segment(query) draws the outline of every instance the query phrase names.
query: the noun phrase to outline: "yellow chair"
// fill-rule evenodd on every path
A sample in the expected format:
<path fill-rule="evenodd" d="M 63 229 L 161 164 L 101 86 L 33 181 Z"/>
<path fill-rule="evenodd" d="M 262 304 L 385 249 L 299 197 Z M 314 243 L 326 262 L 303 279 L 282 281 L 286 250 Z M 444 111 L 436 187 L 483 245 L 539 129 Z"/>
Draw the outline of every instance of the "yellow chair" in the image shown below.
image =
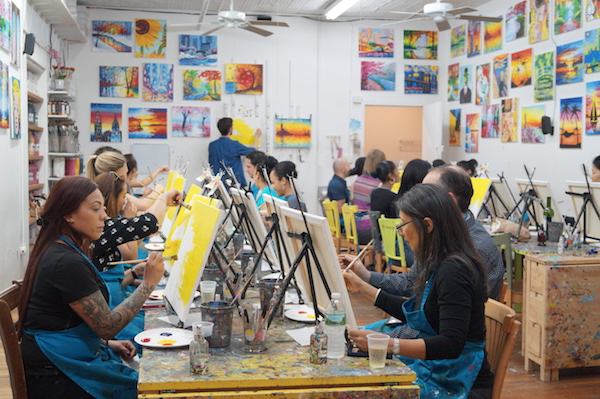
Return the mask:
<path fill-rule="evenodd" d="M 342 207 L 342 215 L 344 220 L 344 224 L 346 232 L 347 253 L 358 255 L 359 251 L 359 245 L 355 214 L 358 212 L 358 205 L 352 205 L 344 204 Z"/>
<path fill-rule="evenodd" d="M 322 203 L 332 236 L 337 253 L 341 252 L 340 251 L 340 246 L 342 237 L 340 219 L 338 208 L 337 201 L 332 201 L 327 198 Z"/>
<path fill-rule="evenodd" d="M 403 237 L 396 231 L 396 226 L 400 224 L 403 220 L 396 218 L 387 218 L 383 215 L 379 220 L 379 226 L 383 243 L 386 258 L 389 266 L 387 271 L 391 271 L 404 273 L 408 272 L 404 247 Z M 393 265 L 393 261 L 400 262 L 400 266 Z M 398 248 L 399 254 L 397 253 L 396 248 Z"/>

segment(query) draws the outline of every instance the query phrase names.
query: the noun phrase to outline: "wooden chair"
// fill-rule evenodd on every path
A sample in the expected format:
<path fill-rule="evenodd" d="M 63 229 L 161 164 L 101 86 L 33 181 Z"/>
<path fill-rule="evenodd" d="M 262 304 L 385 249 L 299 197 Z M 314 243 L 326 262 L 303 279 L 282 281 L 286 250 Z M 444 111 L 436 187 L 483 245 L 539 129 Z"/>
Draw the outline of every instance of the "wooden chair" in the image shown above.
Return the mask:
<path fill-rule="evenodd" d="M 387 218 L 383 215 L 379 220 L 379 226 L 388 266 L 389 264 L 388 271 L 406 273 L 408 270 L 404 248 L 404 244 L 403 237 L 396 231 L 396 226 L 400 224 L 403 220 L 396 218 Z M 393 260 L 399 262 L 400 266 L 393 264 Z"/>
<path fill-rule="evenodd" d="M 499 302 L 489 298 L 485 305 L 486 341 L 486 349 L 491 369 L 495 376 L 493 384 L 492 399 L 499 399 L 510 357 L 512 353 L 521 324 L 516 318 L 516 314 L 513 309 Z"/>
<path fill-rule="evenodd" d="M 27 399 L 25 374 L 14 320 L 11 312 L 18 307 L 18 298 L 22 284 L 22 280 L 14 282 L 11 286 L 0 293 L 0 336 L 2 340 L 14 399 Z"/>
<path fill-rule="evenodd" d="M 340 253 L 341 242 L 342 238 L 340 219 L 337 202 L 335 201 L 331 201 L 328 198 L 321 202 L 328 222 L 336 250 L 337 253 Z"/>

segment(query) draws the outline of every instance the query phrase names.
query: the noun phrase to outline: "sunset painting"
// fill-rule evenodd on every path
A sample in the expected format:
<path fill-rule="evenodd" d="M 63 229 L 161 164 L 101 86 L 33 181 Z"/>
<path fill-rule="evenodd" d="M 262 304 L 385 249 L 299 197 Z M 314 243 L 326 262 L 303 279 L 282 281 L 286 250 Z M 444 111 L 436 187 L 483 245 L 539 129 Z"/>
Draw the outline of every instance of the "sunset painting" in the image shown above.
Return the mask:
<path fill-rule="evenodd" d="M 561 85 L 579 82 L 583 82 L 583 40 L 578 41 L 563 45 L 557 47 L 556 60 L 556 85 Z"/>
<path fill-rule="evenodd" d="M 581 148 L 582 124 L 582 97 L 573 98 L 561 99 L 560 104 L 560 148 Z"/>
<path fill-rule="evenodd" d="M 516 88 L 526 86 L 531 84 L 532 74 L 532 49 L 530 48 L 511 54 L 511 87 Z"/>
<path fill-rule="evenodd" d="M 588 82 L 586 86 L 586 108 L 585 112 L 586 122 L 586 135 L 596 135 L 600 134 L 600 126 L 598 123 L 598 109 L 600 106 L 600 81 L 596 81 L 594 82 Z"/>
<path fill-rule="evenodd" d="M 91 103 L 90 112 L 90 140 L 93 142 L 122 142 L 122 132 L 121 128 L 122 124 L 122 104 L 109 104 Z"/>
<path fill-rule="evenodd" d="M 142 138 L 149 139 L 167 139 L 167 109 L 147 108 L 128 108 L 128 131 L 130 139 Z"/>
<path fill-rule="evenodd" d="M 502 49 L 502 30 L 503 22 L 501 21 L 499 22 L 484 22 L 484 53 L 488 53 Z"/>
<path fill-rule="evenodd" d="M 544 143 L 545 139 L 541 127 L 541 119 L 545 114 L 545 105 L 536 105 L 534 106 L 522 107 L 522 112 L 521 119 L 522 123 L 521 128 L 521 143 Z"/>
<path fill-rule="evenodd" d="M 600 72 L 600 29 L 596 29 L 585 32 L 584 47 L 584 51 L 585 73 L 591 73 Z"/>
<path fill-rule="evenodd" d="M 311 146 L 311 119 L 275 118 L 275 148 L 307 148 Z"/>

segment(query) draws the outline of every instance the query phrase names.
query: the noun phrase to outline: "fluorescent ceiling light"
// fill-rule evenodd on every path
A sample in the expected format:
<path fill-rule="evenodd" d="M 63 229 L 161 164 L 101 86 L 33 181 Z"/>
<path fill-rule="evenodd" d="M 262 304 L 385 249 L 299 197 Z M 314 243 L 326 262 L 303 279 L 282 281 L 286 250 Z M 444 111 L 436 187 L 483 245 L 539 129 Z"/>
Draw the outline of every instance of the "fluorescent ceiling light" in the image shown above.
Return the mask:
<path fill-rule="evenodd" d="M 334 20 L 353 6 L 359 1 L 357 0 L 338 0 L 335 4 L 328 9 L 325 14 L 326 19 L 330 20 Z"/>

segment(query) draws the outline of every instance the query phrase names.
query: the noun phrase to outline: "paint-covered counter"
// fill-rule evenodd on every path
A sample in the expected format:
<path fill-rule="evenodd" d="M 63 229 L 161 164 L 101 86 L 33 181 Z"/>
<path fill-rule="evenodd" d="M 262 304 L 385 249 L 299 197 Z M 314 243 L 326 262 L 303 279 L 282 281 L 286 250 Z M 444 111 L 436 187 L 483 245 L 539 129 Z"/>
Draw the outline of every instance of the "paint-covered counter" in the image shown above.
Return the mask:
<path fill-rule="evenodd" d="M 413 399 L 419 397 L 419 389 L 411 383 L 417 378 L 413 371 L 397 360 L 388 360 L 385 368 L 377 370 L 369 368 L 368 358 L 346 357 L 341 360 L 330 360 L 324 365 L 314 365 L 309 362 L 308 347 L 300 347 L 284 330 L 302 328 L 304 324 L 287 321 L 274 321 L 267 333 L 267 351 L 260 354 L 248 354 L 243 351 L 240 317 L 236 313 L 230 347 L 210 350 L 211 354 L 208 373 L 202 375 L 190 374 L 188 348 L 155 349 L 146 347 L 141 360 L 138 391 L 140 398 L 165 398 L 169 397 L 186 398 L 196 397 L 241 398 L 351 398 L 376 398 Z M 146 329 L 169 326 L 156 318 L 165 315 L 164 309 L 147 309 L 146 314 Z"/>
<path fill-rule="evenodd" d="M 600 256 L 589 256 L 528 255 L 525 260 L 523 330 L 523 354 L 525 358 L 525 368 L 528 372 L 533 369 L 533 362 L 540 364 L 540 377 L 542 381 L 558 380 L 559 368 L 600 366 L 600 335 L 598 326 L 600 326 Z"/>

